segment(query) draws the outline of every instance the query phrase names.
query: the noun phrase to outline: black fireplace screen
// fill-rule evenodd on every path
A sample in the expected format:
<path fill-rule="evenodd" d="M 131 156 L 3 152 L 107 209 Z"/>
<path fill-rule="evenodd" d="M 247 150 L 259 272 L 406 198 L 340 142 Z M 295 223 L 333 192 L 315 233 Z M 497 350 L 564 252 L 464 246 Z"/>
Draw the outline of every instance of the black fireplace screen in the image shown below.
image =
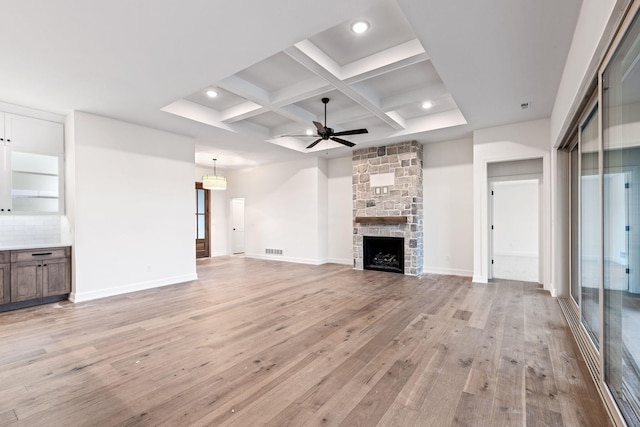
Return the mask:
<path fill-rule="evenodd" d="M 388 237 L 363 236 L 363 269 L 376 270 L 401 273 L 404 274 L 404 238 Z"/>

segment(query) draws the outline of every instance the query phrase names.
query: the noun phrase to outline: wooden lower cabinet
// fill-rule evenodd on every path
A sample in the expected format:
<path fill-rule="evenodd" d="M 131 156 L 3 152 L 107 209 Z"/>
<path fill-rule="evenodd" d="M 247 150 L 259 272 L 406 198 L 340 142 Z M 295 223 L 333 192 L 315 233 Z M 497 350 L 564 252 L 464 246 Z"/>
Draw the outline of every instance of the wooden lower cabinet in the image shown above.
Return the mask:
<path fill-rule="evenodd" d="M 43 267 L 42 272 L 42 291 L 43 297 L 70 293 L 71 289 L 70 288 L 70 264 L 69 259 L 54 259 L 46 262 Z"/>
<path fill-rule="evenodd" d="M 5 294 L 1 294 L 6 298 L 0 298 L 0 304 L 16 303 L 48 297 L 68 294 L 71 290 L 70 257 L 70 248 L 58 248 L 10 251 L 11 263 L 7 265 L 4 287 Z M 1 269 L 4 264 L 0 264 Z M 9 297 L 8 302 L 6 293 Z"/>
<path fill-rule="evenodd" d="M 10 303 L 11 299 L 10 282 L 10 263 L 0 263 L 0 304 L 5 304 Z"/>
<path fill-rule="evenodd" d="M 11 302 L 17 302 L 40 298 L 42 297 L 42 282 L 41 265 L 40 261 L 34 261 L 30 262 L 14 263 L 11 266 Z"/>

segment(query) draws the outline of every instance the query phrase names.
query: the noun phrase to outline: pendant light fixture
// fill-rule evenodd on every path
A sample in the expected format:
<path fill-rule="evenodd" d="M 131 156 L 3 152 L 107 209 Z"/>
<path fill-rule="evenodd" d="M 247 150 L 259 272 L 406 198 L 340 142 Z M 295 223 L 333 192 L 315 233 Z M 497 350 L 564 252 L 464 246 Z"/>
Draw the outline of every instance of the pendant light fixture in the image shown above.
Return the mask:
<path fill-rule="evenodd" d="M 204 189 L 213 190 L 227 190 L 227 182 L 226 177 L 222 176 L 217 176 L 216 171 L 216 158 L 213 159 L 214 165 L 214 174 L 212 175 L 203 176 L 202 181 L 202 185 Z"/>

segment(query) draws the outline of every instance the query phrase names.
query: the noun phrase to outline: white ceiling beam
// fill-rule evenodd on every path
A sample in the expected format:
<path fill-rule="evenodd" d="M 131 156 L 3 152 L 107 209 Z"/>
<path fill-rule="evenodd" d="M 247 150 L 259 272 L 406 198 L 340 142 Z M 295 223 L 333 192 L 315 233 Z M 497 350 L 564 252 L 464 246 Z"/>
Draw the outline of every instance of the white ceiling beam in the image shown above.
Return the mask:
<path fill-rule="evenodd" d="M 238 111 L 238 116 L 233 116 L 231 109 L 225 110 L 225 121 L 229 123 L 237 122 L 257 115 L 269 111 L 282 116 L 290 120 L 300 123 L 307 123 L 316 119 L 314 115 L 299 107 L 295 106 L 288 106 L 282 107 L 275 105 L 271 102 L 269 92 L 236 75 L 233 75 L 223 80 L 218 86 L 236 95 L 246 99 L 250 102 L 259 106 L 260 108 L 241 110 Z"/>
<path fill-rule="evenodd" d="M 256 115 L 268 111 L 264 107 L 260 105 L 250 101 L 246 101 L 240 104 L 229 108 L 220 112 L 220 116 L 222 121 L 229 123 L 233 123 Z"/>
<path fill-rule="evenodd" d="M 236 95 L 261 105 L 265 104 L 269 102 L 269 93 L 264 89 L 236 75 L 229 76 L 220 82 L 217 86 Z"/>
<path fill-rule="evenodd" d="M 296 105 L 287 105 L 278 109 L 280 114 L 286 117 L 287 115 L 293 118 L 297 121 L 301 121 L 298 119 L 302 119 L 302 122 L 308 125 L 313 121 L 317 120 L 317 116 L 313 113 Z"/>
<path fill-rule="evenodd" d="M 401 44 L 345 65 L 342 67 L 340 72 L 342 80 L 350 84 L 354 83 L 397 70 L 418 63 L 426 61 L 430 59 L 418 39 L 414 39 Z"/>
<path fill-rule="evenodd" d="M 401 116 L 395 111 L 390 111 L 386 113 L 386 114 L 396 121 L 401 125 L 403 129 L 407 126 L 404 118 Z"/>
<path fill-rule="evenodd" d="M 358 91 L 357 91 L 347 84 L 339 77 L 340 73 L 340 67 L 318 48 L 307 39 L 285 50 L 287 54 L 311 71 L 324 79 L 345 95 L 396 130 L 400 130 L 404 128 L 400 123 L 380 109 L 380 107 Z"/>
<path fill-rule="evenodd" d="M 325 93 L 331 89 L 331 86 L 323 79 L 316 76 L 314 77 L 292 85 L 271 93 L 271 96 L 273 105 L 280 107 L 286 105 L 296 103 Z"/>
<path fill-rule="evenodd" d="M 338 64 L 322 50 L 309 40 L 304 40 L 283 51 L 286 53 L 296 61 L 300 62 L 296 55 L 298 51 L 314 61 L 316 65 L 314 68 L 321 67 L 324 73 L 316 73 L 313 68 L 309 68 L 306 64 L 302 63 L 301 64 L 318 76 L 326 80 L 326 78 L 321 74 L 329 74 L 333 77 L 342 80 L 342 73 L 341 66 Z M 291 52 L 295 53 L 292 57 Z"/>
<path fill-rule="evenodd" d="M 213 109 L 185 99 L 181 99 L 162 108 L 161 110 L 173 114 L 208 125 L 231 131 L 236 131 L 221 120 L 219 112 Z"/>

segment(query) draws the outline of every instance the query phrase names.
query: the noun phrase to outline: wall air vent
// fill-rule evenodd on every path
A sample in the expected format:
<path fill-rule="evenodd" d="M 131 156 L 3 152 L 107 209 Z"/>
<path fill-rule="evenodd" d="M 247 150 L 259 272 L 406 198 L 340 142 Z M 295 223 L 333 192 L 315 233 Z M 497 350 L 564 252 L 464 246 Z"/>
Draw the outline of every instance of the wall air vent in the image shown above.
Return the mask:
<path fill-rule="evenodd" d="M 266 248 L 265 250 L 265 254 L 272 255 L 282 255 L 283 253 L 283 249 L 278 249 Z"/>

